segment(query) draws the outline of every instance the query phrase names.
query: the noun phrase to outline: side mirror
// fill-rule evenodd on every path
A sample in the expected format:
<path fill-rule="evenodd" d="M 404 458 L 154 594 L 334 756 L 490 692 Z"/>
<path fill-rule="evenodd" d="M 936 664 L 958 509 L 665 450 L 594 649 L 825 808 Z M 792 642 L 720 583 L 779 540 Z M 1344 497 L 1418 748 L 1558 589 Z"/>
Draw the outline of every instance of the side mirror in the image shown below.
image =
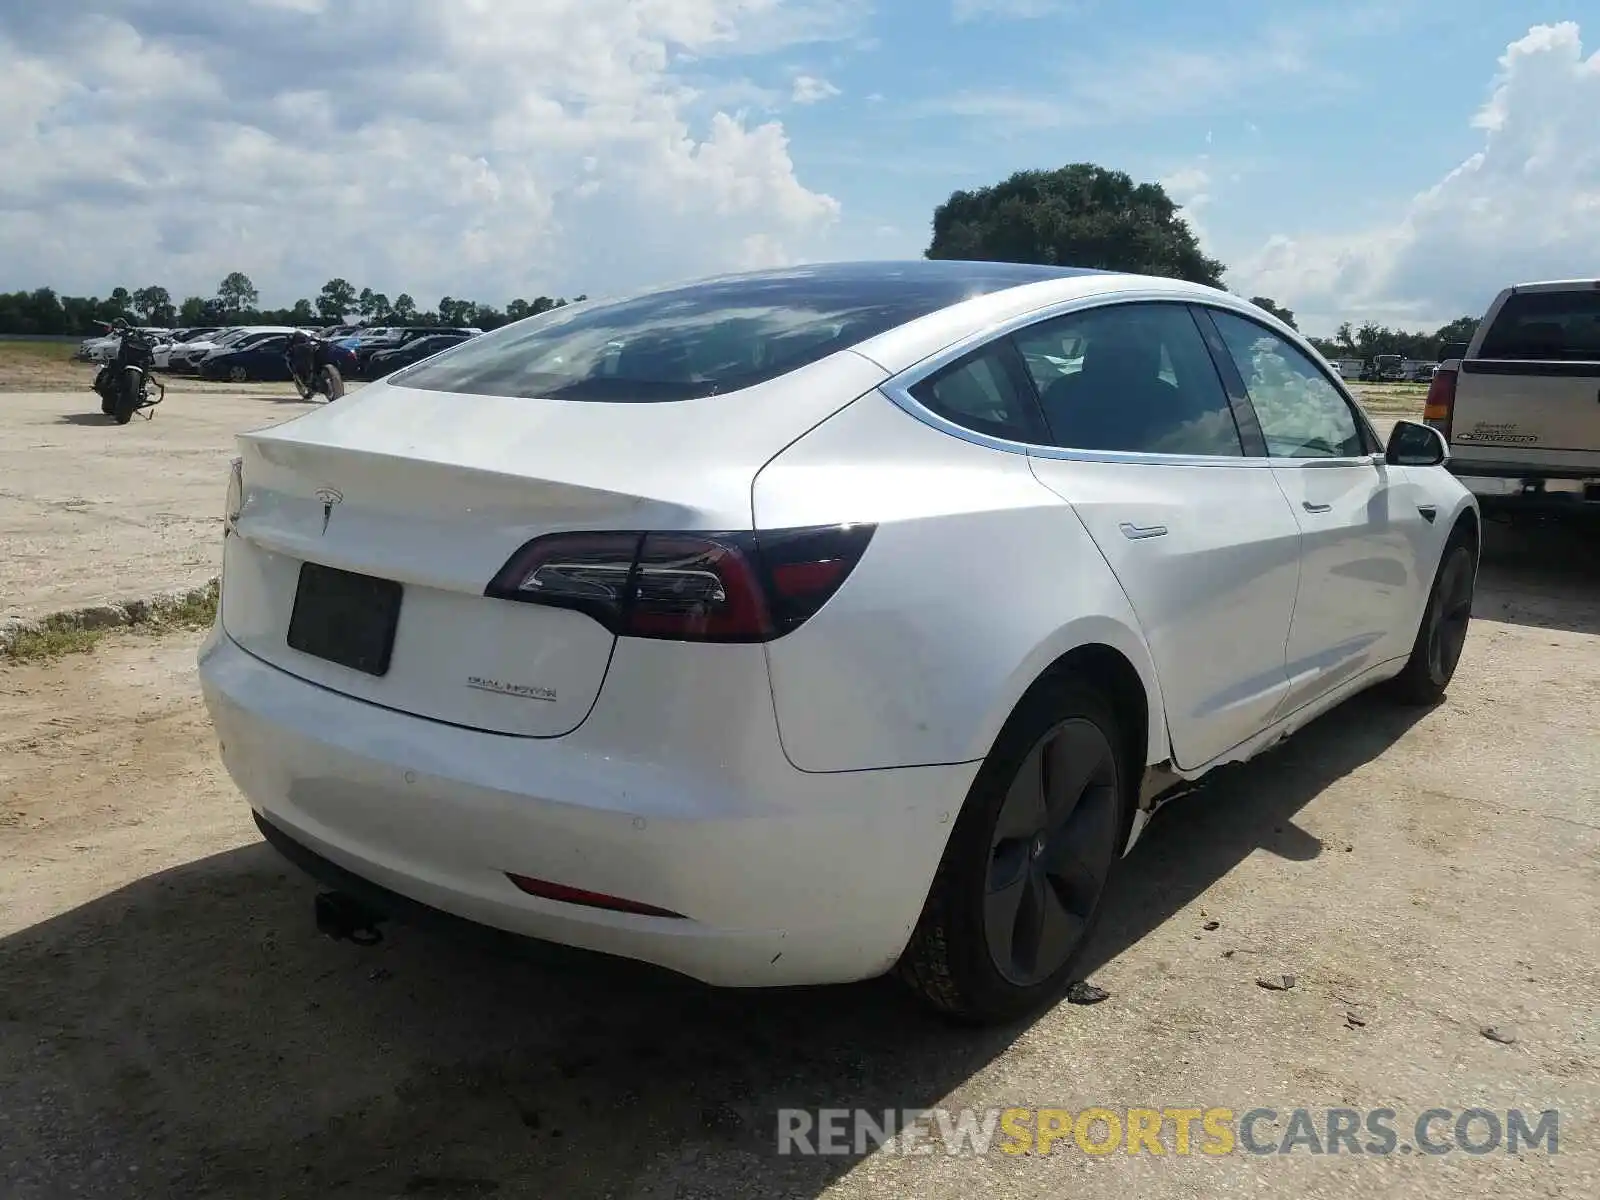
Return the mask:
<path fill-rule="evenodd" d="M 1385 459 L 1390 465 L 1405 466 L 1441 466 L 1449 461 L 1448 443 L 1440 431 L 1422 423 L 1404 420 L 1396 422 L 1390 434 L 1385 451 Z"/>

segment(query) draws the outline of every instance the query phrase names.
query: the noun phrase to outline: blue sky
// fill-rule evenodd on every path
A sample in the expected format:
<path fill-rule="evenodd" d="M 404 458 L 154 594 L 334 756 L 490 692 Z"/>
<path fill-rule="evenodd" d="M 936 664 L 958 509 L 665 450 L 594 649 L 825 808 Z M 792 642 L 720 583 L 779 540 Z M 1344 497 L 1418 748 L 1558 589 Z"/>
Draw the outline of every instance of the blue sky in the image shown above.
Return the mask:
<path fill-rule="evenodd" d="M 176 294 L 209 293 L 226 270 L 245 269 L 271 301 L 311 294 L 331 275 L 430 302 L 443 292 L 502 303 L 513 295 L 606 293 L 730 267 L 823 258 L 919 256 L 934 207 L 954 189 L 993 183 L 1015 170 L 1088 160 L 1167 184 L 1238 291 L 1273 295 L 1319 333 L 1348 318 L 1423 326 L 1480 309 L 1511 280 L 1600 273 L 1600 59 L 1582 41 L 1600 42 L 1600 0 L 1311 3 L 1155 0 L 457 0 L 85 0 L 68 8 L 6 9 L 0 37 L 0 289 L 48 284 L 73 292 L 161 282 Z"/>

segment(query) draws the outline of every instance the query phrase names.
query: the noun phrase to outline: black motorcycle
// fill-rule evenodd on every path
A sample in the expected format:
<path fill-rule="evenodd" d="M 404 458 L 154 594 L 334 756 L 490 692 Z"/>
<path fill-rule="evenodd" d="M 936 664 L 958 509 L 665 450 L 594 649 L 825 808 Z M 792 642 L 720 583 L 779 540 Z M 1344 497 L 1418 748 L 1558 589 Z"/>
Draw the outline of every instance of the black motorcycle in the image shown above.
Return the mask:
<path fill-rule="evenodd" d="M 154 415 L 148 411 L 164 399 L 164 385 L 151 374 L 153 358 L 154 339 L 142 331 L 132 328 L 121 328 L 118 350 L 112 359 L 98 371 L 92 389 L 101 397 L 101 413 L 112 417 L 118 424 L 127 424 L 136 412 L 145 411 L 147 420 Z"/>
<path fill-rule="evenodd" d="M 285 355 L 293 381 L 302 400 L 309 400 L 315 395 L 322 394 L 329 403 L 345 395 L 344 383 L 340 372 L 331 360 L 328 344 L 321 339 L 306 337 L 290 341 Z"/>

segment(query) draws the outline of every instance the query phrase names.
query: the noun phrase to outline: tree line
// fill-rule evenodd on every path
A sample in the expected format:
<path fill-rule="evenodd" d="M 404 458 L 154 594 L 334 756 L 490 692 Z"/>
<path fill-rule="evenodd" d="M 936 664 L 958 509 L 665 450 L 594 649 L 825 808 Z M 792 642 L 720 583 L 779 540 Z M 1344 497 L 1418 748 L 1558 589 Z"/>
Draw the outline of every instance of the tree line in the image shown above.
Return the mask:
<path fill-rule="evenodd" d="M 514 299 L 502 310 L 488 304 L 443 296 L 432 309 L 423 310 L 409 293 L 399 293 L 392 302 L 386 294 L 364 287 L 359 289 L 343 278 L 328 280 L 314 300 L 300 299 L 288 308 L 262 308 L 257 288 L 242 271 L 226 274 L 213 297 L 189 296 L 176 304 L 166 287 L 114 288 L 107 298 L 64 296 L 49 288 L 0 294 L 0 335 L 93 335 L 118 318 L 137 324 L 173 328 L 223 324 L 332 325 L 356 316 L 367 325 L 391 324 L 465 326 L 488 329 L 569 304 L 567 298 Z"/>
<path fill-rule="evenodd" d="M 973 191 L 957 190 L 935 210 L 926 258 L 1069 265 L 1179 278 L 1221 288 L 1225 264 L 1204 254 L 1181 211 L 1159 183 L 1135 183 L 1128 174 L 1085 162 L 1050 170 L 1023 170 L 998 184 Z M 313 300 L 301 299 L 288 309 L 261 309 L 256 288 L 243 272 L 228 273 L 212 297 L 189 296 L 177 305 L 164 287 L 116 288 L 107 299 L 58 296 L 49 288 L 0 295 L 0 334 L 90 334 L 117 317 L 151 325 L 180 326 L 252 322 L 295 325 L 335 324 L 357 315 L 364 323 L 464 325 L 488 329 L 569 303 L 563 298 L 515 299 L 503 309 L 445 295 L 431 311 L 422 311 L 409 293 L 394 298 L 339 278 L 329 280 Z M 1370 359 L 1382 353 L 1429 361 L 1442 357 L 1446 344 L 1470 340 L 1478 319 L 1465 315 L 1431 332 L 1391 329 L 1371 321 L 1342 324 L 1332 338 L 1310 339 L 1326 357 Z M 1294 325 L 1294 311 L 1268 297 L 1256 296 L 1250 302 Z"/>

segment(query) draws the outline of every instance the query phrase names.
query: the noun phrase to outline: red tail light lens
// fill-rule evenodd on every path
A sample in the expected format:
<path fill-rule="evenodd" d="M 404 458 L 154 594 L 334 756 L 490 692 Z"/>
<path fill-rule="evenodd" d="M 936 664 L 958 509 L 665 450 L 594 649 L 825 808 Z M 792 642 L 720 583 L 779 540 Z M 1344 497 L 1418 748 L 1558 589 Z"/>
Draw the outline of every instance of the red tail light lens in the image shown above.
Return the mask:
<path fill-rule="evenodd" d="M 849 525 L 748 533 L 564 533 L 535 538 L 515 553 L 486 589 L 487 596 L 583 611 L 619 636 L 718 642 L 761 642 L 786 634 L 816 613 L 848 577 L 870 540 L 875 526 Z"/>
<path fill-rule="evenodd" d="M 1450 438 L 1452 417 L 1456 397 L 1458 374 L 1457 369 L 1440 369 L 1433 375 L 1425 401 L 1424 418 L 1427 424 L 1443 433 L 1448 442 Z"/>

